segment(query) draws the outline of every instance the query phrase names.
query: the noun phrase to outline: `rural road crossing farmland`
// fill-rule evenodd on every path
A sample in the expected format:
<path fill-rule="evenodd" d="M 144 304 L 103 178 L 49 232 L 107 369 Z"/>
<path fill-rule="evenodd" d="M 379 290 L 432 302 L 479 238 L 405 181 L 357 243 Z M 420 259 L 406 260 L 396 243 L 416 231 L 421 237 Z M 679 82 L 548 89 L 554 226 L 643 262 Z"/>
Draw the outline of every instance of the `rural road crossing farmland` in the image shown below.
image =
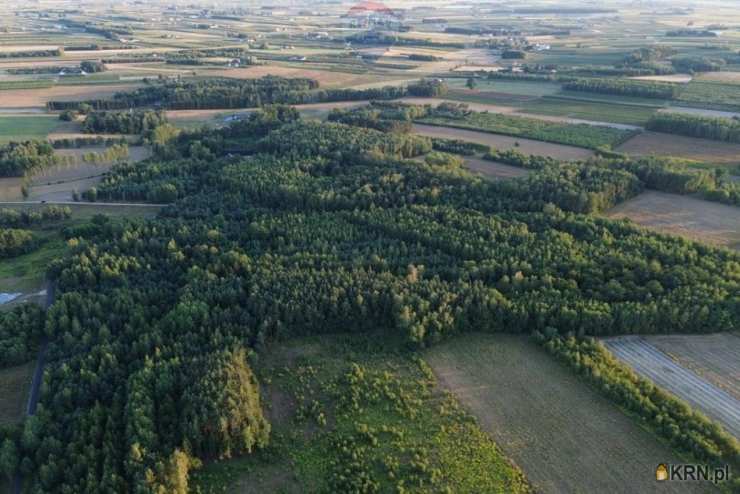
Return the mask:
<path fill-rule="evenodd" d="M 714 385 L 690 370 L 677 364 L 667 355 L 638 335 L 605 339 L 603 342 L 616 357 L 628 364 L 640 375 L 651 380 L 657 385 L 673 393 L 721 424 L 726 430 L 737 438 L 740 438 L 740 401 L 728 393 Z"/>

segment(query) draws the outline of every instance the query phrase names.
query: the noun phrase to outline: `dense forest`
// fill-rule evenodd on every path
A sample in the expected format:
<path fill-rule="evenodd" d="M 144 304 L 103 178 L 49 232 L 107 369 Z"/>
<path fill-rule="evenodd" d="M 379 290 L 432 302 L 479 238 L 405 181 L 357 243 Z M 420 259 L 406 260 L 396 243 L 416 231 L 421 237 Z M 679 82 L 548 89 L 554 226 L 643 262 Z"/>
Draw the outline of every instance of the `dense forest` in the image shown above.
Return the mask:
<path fill-rule="evenodd" d="M 13 51 L 0 51 L 0 58 L 27 58 L 50 57 L 54 57 L 61 56 L 65 53 L 63 48 L 58 48 L 56 49 L 35 50 Z"/>
<path fill-rule="evenodd" d="M 390 86 L 381 88 L 355 89 L 348 88 L 320 89 L 317 81 L 305 78 L 294 78 L 290 79 L 273 76 L 266 76 L 259 79 L 248 80 L 230 79 L 210 79 L 206 81 L 181 81 L 151 82 L 147 85 L 130 92 L 117 93 L 111 100 L 67 101 L 49 101 L 46 106 L 52 111 L 76 110 L 85 105 L 97 110 L 119 110 L 146 107 L 152 107 L 168 109 L 226 109 L 260 107 L 271 104 L 300 104 L 341 101 L 396 99 L 410 94 L 417 96 L 441 96 L 446 88 L 443 83 L 432 81 L 424 81 L 404 87 Z"/>
<path fill-rule="evenodd" d="M 45 321 L 45 312 L 38 304 L 24 304 L 9 310 L 0 312 L 0 369 L 24 363 L 33 360 L 36 356 L 43 333 Z"/>
<path fill-rule="evenodd" d="M 631 333 L 727 331 L 740 324 L 740 258 L 737 253 L 647 232 L 628 223 L 586 215 L 634 193 L 642 184 L 631 172 L 607 167 L 558 166 L 532 161 L 530 176 L 506 182 L 489 182 L 471 176 L 439 152 L 426 161 L 406 159 L 428 154 L 435 144 L 426 138 L 337 123 L 302 122 L 294 109 L 270 107 L 228 128 L 182 132 L 162 142 L 157 156 L 141 163 L 116 165 L 97 191 L 98 196 L 155 199 L 161 195 L 174 202 L 155 218 L 114 222 L 102 220 L 64 232 L 72 252 L 49 269 L 59 294 L 44 323 L 49 342 L 47 369 L 38 414 L 26 421 L 16 457 L 23 471 L 34 471 L 34 490 L 41 492 L 105 492 L 188 493 L 188 472 L 205 461 L 253 452 L 268 443 L 270 427 L 260 409 L 259 386 L 252 372 L 261 352 L 277 340 L 300 335 L 363 333 L 409 348 L 422 348 L 467 331 L 528 333 L 534 331 L 593 336 Z"/>

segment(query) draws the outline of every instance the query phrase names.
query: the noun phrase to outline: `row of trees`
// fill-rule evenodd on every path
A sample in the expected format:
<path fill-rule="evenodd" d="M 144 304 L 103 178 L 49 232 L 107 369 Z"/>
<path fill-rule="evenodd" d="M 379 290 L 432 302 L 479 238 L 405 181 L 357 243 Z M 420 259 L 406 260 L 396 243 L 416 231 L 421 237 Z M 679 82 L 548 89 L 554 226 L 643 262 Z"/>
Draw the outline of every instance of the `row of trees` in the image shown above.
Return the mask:
<path fill-rule="evenodd" d="M 169 109 L 225 109 L 259 107 L 272 104 L 302 104 L 326 102 L 400 98 L 408 94 L 421 95 L 440 95 L 440 83 L 426 82 L 410 85 L 408 89 L 403 87 L 392 86 L 359 90 L 342 88 L 332 89 L 318 89 L 318 82 L 310 79 L 288 79 L 271 76 L 253 80 L 219 79 L 193 82 L 172 81 L 152 84 L 128 93 L 117 93 L 112 100 L 95 100 L 83 102 L 51 101 L 46 105 L 52 111 L 77 110 L 84 105 L 100 110 L 117 110 L 144 107 L 157 107 Z"/>
<path fill-rule="evenodd" d="M 97 135 L 99 136 L 81 137 L 55 139 L 49 142 L 54 149 L 66 149 L 79 148 L 93 146 L 103 146 L 108 147 L 114 145 L 119 145 L 128 144 L 128 140 L 124 137 L 108 137 Z"/>
<path fill-rule="evenodd" d="M 83 131 L 87 133 L 103 133 L 126 134 L 134 134 L 148 136 L 153 132 L 155 128 L 168 122 L 166 116 L 162 111 L 148 111 L 109 112 L 109 111 L 92 112 L 87 115 L 83 124 Z"/>
<path fill-rule="evenodd" d="M 13 228 L 44 225 L 43 224 L 65 220 L 71 218 L 71 209 L 67 206 L 46 206 L 37 210 L 26 209 L 22 210 L 6 208 L 0 209 L 0 226 L 7 228 Z"/>
<path fill-rule="evenodd" d="M 655 131 L 728 142 L 740 143 L 740 120 L 736 118 L 712 117 L 690 114 L 667 112 L 656 112 L 646 124 L 646 128 Z"/>
<path fill-rule="evenodd" d="M 640 97 L 664 99 L 673 99 L 678 96 L 680 89 L 677 84 L 631 80 L 627 79 L 589 78 L 583 78 L 563 83 L 563 88 L 567 90 Z"/>
<path fill-rule="evenodd" d="M 64 55 L 64 49 L 60 47 L 56 49 L 36 50 L 14 51 L 4 51 L 0 52 L 0 58 L 27 58 L 50 57 L 58 57 Z"/>

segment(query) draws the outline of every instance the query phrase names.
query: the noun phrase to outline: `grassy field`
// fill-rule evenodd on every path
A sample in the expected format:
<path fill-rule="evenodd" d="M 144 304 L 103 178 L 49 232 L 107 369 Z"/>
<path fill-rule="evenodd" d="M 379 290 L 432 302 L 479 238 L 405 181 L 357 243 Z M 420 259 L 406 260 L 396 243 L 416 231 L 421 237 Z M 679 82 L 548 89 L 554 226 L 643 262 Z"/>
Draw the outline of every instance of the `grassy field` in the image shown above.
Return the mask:
<path fill-rule="evenodd" d="M 503 93 L 506 94 L 539 97 L 549 95 L 553 95 L 559 92 L 561 88 L 560 83 L 550 82 L 516 81 L 500 80 L 476 79 L 476 87 L 474 91 Z M 451 89 L 466 89 L 467 79 L 463 78 L 449 78 L 444 80 Z"/>
<path fill-rule="evenodd" d="M 655 466 L 661 462 L 681 462 L 681 458 L 613 404 L 591 389 L 569 370 L 524 337 L 505 335 L 466 335 L 431 349 L 425 356 L 441 383 L 455 395 L 479 420 L 482 426 L 514 461 L 520 464 L 538 492 L 547 493 L 571 492 L 576 493 L 604 492 L 617 493 L 654 492 L 712 492 L 711 488 L 693 483 L 655 483 Z"/>
<path fill-rule="evenodd" d="M 589 158 L 594 155 L 592 151 L 582 148 L 534 140 L 463 129 L 430 125 L 414 124 L 413 129 L 415 133 L 424 136 L 451 139 L 457 139 L 472 142 L 489 146 L 495 149 L 515 149 L 525 154 L 548 156 L 563 160 L 577 160 Z"/>
<path fill-rule="evenodd" d="M 12 141 L 20 141 L 34 139 L 45 139 L 47 135 L 59 126 L 60 122 L 56 116 L 48 115 L 42 115 L 38 116 L 0 116 L 0 144 Z"/>
<path fill-rule="evenodd" d="M 633 132 L 606 127 L 545 121 L 531 118 L 491 113 L 474 112 L 462 118 L 428 117 L 418 121 L 424 124 L 466 129 L 531 139 L 592 149 L 617 146 L 633 135 Z"/>
<path fill-rule="evenodd" d="M 195 484 L 206 493 L 223 492 L 255 493 L 358 492 L 337 476 L 347 474 L 339 468 L 354 468 L 348 480 L 357 480 L 363 473 L 376 483 L 374 492 L 396 492 L 402 480 L 406 484 L 403 492 L 512 493 L 527 492 L 529 488 L 520 471 L 512 465 L 491 440 L 450 396 L 437 390 L 428 366 L 410 355 L 390 353 L 382 347 L 383 338 L 328 337 L 288 341 L 260 358 L 263 392 L 273 428 L 271 444 L 266 450 L 245 458 L 211 464 L 195 475 Z M 357 463 L 351 467 L 347 463 L 353 455 Z M 434 471 L 435 481 L 427 474 Z"/>
<path fill-rule="evenodd" d="M 740 215 L 737 207 L 703 200 L 685 196 L 654 191 L 648 191 L 617 206 L 608 212 L 607 216 L 614 219 L 628 218 L 638 224 L 662 233 L 678 235 L 691 239 L 729 248 L 740 249 Z"/>
<path fill-rule="evenodd" d="M 630 125 L 643 126 L 652 115 L 657 111 L 658 107 L 653 107 L 616 104 L 551 97 L 545 97 L 522 105 L 521 113 L 526 113 L 567 117 L 586 120 L 599 121 Z"/>
<path fill-rule="evenodd" d="M 725 83 L 710 81 L 691 81 L 679 95 L 678 100 L 682 105 L 704 107 L 738 111 L 740 108 L 740 85 L 733 83 Z"/>
<path fill-rule="evenodd" d="M 18 423 L 23 417 L 27 398 L 31 383 L 33 373 L 35 366 L 35 361 L 22 365 L 9 368 L 0 369 L 0 425 Z"/>

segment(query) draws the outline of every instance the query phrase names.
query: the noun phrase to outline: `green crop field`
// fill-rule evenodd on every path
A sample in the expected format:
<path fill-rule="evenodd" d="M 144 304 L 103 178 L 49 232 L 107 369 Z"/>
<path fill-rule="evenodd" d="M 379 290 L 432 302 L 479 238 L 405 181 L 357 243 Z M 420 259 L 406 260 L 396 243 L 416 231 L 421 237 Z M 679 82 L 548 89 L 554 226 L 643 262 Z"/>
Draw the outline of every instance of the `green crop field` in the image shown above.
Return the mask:
<path fill-rule="evenodd" d="M 740 111 L 740 87 L 736 84 L 732 84 L 716 82 L 692 81 L 681 93 L 678 98 L 679 103 L 692 106 Z"/>
<path fill-rule="evenodd" d="M 47 135 L 60 125 L 60 121 L 54 116 L 40 115 L 42 116 L 0 116 L 0 144 L 12 141 L 20 141 L 34 139 L 45 139 Z"/>
<path fill-rule="evenodd" d="M 482 79 L 476 79 L 476 86 L 475 91 L 502 93 L 515 95 L 528 96 L 545 96 L 558 93 L 561 88 L 561 84 L 550 82 L 515 81 L 492 79 L 494 80 Z M 467 79 L 463 78 L 450 78 L 445 80 L 451 89 L 466 89 Z"/>
<path fill-rule="evenodd" d="M 558 97 L 546 97 L 531 102 L 527 102 L 522 105 L 521 113 L 526 113 L 559 116 L 581 119 L 642 126 L 657 111 L 657 107 L 652 108 L 644 106 L 625 105 L 557 98 Z"/>

